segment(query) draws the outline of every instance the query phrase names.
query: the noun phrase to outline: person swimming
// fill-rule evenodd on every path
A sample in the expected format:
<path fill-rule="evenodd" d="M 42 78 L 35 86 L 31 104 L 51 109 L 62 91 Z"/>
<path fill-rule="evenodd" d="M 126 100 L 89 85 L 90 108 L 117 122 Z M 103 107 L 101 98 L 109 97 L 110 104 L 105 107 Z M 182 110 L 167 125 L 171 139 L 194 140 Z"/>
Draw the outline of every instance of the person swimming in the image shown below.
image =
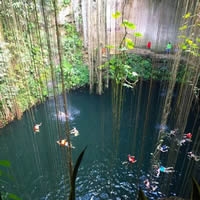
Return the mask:
<path fill-rule="evenodd" d="M 69 147 L 69 144 L 66 139 L 61 139 L 63 140 L 58 140 L 57 143 L 58 144 L 61 146 L 64 146 Z M 74 145 L 73 147 L 71 143 L 70 145 L 70 148 L 75 148 Z"/>
<path fill-rule="evenodd" d="M 158 150 L 162 152 L 167 152 L 169 148 L 169 147 L 165 145 L 161 146 L 161 144 L 159 144 L 157 148 L 157 150 Z"/>
<path fill-rule="evenodd" d="M 134 163 L 138 161 L 136 159 L 135 161 L 135 156 L 131 156 L 129 153 L 128 157 L 128 161 L 131 163 Z"/>
<path fill-rule="evenodd" d="M 39 124 L 35 124 L 33 128 L 34 133 L 40 132 L 40 126 L 43 124 L 41 123 Z"/>
<path fill-rule="evenodd" d="M 128 161 L 125 161 L 121 164 L 125 165 L 123 164 L 134 163 L 138 161 L 134 159 L 136 158 L 135 157 L 130 155 L 129 153 L 128 157 Z"/>
<path fill-rule="evenodd" d="M 144 183 L 147 189 L 152 189 L 152 191 L 154 191 L 159 187 L 156 185 L 151 185 L 149 180 L 147 179 L 143 181 L 145 182 Z M 153 182 L 152 181 L 152 183 L 153 183 Z M 156 183 L 157 183 L 157 182 L 156 181 Z"/>
<path fill-rule="evenodd" d="M 167 167 L 167 168 L 163 166 L 160 166 L 157 170 L 156 178 L 157 177 L 159 177 L 160 173 L 160 172 L 167 173 L 172 173 L 176 171 L 172 168 L 174 167 Z"/>
<path fill-rule="evenodd" d="M 190 159 L 194 159 L 196 162 L 200 161 L 200 156 L 198 156 L 191 152 L 188 152 L 188 156 Z"/>
<path fill-rule="evenodd" d="M 176 135 L 178 131 L 178 129 L 173 129 L 175 130 L 172 130 L 168 133 L 166 134 L 171 137 L 173 136 L 177 136 Z"/>
<path fill-rule="evenodd" d="M 184 138 L 189 139 L 193 138 L 192 137 L 192 134 L 190 133 L 186 133 L 188 134 L 184 134 Z"/>
<path fill-rule="evenodd" d="M 74 134 L 72 135 L 77 136 L 79 135 L 79 132 L 76 128 L 75 126 L 71 131 L 70 129 L 70 134 Z"/>

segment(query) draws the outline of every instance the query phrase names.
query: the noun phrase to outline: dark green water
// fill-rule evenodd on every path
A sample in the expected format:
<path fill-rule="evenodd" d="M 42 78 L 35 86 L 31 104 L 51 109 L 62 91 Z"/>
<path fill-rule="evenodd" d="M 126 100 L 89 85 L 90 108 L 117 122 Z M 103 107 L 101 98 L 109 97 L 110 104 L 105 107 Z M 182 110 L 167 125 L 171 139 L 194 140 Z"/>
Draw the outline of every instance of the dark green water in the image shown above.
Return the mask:
<path fill-rule="evenodd" d="M 196 106 L 192 108 L 186 129 L 186 133 L 193 131 L 193 142 L 184 145 L 177 149 L 173 147 L 174 140 L 166 140 L 164 141 L 172 150 L 167 153 L 161 153 L 159 158 L 162 165 L 166 167 L 175 163 L 175 173 L 171 174 L 161 174 L 159 178 L 155 178 L 155 173 L 152 169 L 151 162 L 152 156 L 149 154 L 155 150 L 158 136 L 161 111 L 165 96 L 165 92 L 160 84 L 154 83 L 150 92 L 148 83 L 142 83 L 138 84 L 134 91 L 130 90 L 125 90 L 122 112 L 120 116 L 120 123 L 113 119 L 112 110 L 111 91 L 105 91 L 103 96 L 90 95 L 86 89 L 71 92 L 68 97 L 68 104 L 70 128 L 76 127 L 79 131 L 80 135 L 76 137 L 71 136 L 72 144 L 76 147 L 73 151 L 73 160 L 75 161 L 82 149 L 87 145 L 88 147 L 79 171 L 76 183 L 76 189 L 77 199 L 84 200 L 117 199 L 115 200 L 128 199 L 135 200 L 139 187 L 145 191 L 146 195 L 152 199 L 168 196 L 177 195 L 186 197 L 190 194 L 191 188 L 191 176 L 194 176 L 199 182 L 200 178 L 200 162 L 196 162 L 188 159 L 186 155 L 187 151 L 191 151 L 195 144 L 196 151 L 199 151 L 198 120 L 194 126 L 195 120 Z M 70 187 L 66 187 L 66 182 L 68 185 L 68 175 L 65 150 L 56 143 L 59 138 L 53 99 L 48 100 L 50 101 L 33 108 L 33 113 L 26 112 L 20 121 L 15 121 L 4 128 L 0 130 L 0 160 L 9 160 L 13 166 L 8 170 L 2 167 L 3 171 L 14 177 L 13 180 L 2 176 L 0 181 L 2 190 L 11 192 L 16 194 L 25 200 L 57 200 L 66 199 Z M 147 178 L 151 181 L 158 182 L 156 191 L 152 192 L 146 188 L 143 182 Z M 123 165 L 122 163 L 127 160 L 127 154 L 135 155 L 137 161 L 135 164 Z M 38 135 L 33 134 L 33 124 L 43 122 Z M 60 135 L 64 139 L 64 119 L 60 118 L 59 123 L 61 127 Z M 62 100 L 59 96 L 59 110 L 63 111 Z M 176 101 L 176 91 L 172 100 Z M 170 130 L 170 120 L 167 129 Z"/>

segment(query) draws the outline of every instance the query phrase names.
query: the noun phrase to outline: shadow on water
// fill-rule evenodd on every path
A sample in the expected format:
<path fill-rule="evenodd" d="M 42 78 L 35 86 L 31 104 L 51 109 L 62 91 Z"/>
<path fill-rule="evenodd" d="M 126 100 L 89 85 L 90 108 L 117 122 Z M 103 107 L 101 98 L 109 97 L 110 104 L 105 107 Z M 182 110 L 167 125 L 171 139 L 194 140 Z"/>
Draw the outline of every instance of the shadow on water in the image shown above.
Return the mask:
<path fill-rule="evenodd" d="M 192 143 L 186 143 L 181 146 L 176 146 L 176 140 L 164 138 L 164 143 L 170 147 L 169 152 L 159 154 L 159 163 L 166 167 L 175 160 L 175 172 L 172 174 L 161 173 L 160 177 L 156 178 L 156 173 L 152 168 L 152 154 L 155 150 L 160 129 L 168 133 L 173 125 L 173 120 L 169 122 L 166 126 L 162 126 L 160 116 L 163 104 L 163 88 L 162 84 L 156 83 L 152 83 L 150 92 L 149 87 L 151 86 L 146 82 L 140 82 L 134 90 L 127 89 L 123 89 L 123 99 L 119 116 L 117 114 L 113 119 L 113 109 L 117 108 L 113 107 L 111 91 L 107 90 L 102 96 L 94 95 L 89 95 L 88 91 L 81 89 L 70 93 L 68 97 L 68 109 L 70 128 L 76 127 L 79 131 L 80 135 L 77 137 L 71 136 L 72 143 L 75 148 L 72 152 L 73 158 L 77 158 L 82 149 L 87 145 L 89 146 L 81 164 L 76 182 L 76 199 L 86 200 L 91 199 L 95 200 L 102 199 L 135 199 L 138 191 L 139 187 L 143 189 L 146 195 L 151 199 L 176 195 L 184 197 L 188 197 L 191 190 L 191 176 L 194 176 L 199 182 L 200 178 L 199 168 L 200 163 L 187 158 L 187 151 L 194 151 L 197 155 L 199 152 L 199 118 L 196 118 L 196 105 L 193 106 L 189 116 L 186 128 L 186 132 L 192 132 Z M 8 173 L 14 177 L 14 182 L 4 176 L 0 181 L 2 189 L 16 194 L 23 199 L 39 200 L 37 199 L 46 200 L 65 199 L 69 193 L 69 187 L 64 186 L 68 181 L 67 167 L 66 160 L 61 148 L 56 142 L 58 139 L 54 102 L 50 99 L 49 101 L 34 108 L 33 110 L 35 122 L 42 123 L 39 134 L 33 134 L 33 123 L 28 112 L 25 113 L 21 121 L 15 121 L 4 128 L 0 130 L 0 158 L 11 161 L 12 166 Z M 149 179 L 150 182 L 158 186 L 155 191 L 148 190 L 144 184 L 144 179 Z M 122 163 L 128 159 L 127 154 L 135 155 L 137 163 L 124 165 Z M 64 123 L 65 116 L 60 115 L 59 119 L 62 130 L 62 137 L 65 138 L 64 127 Z M 59 96 L 59 110 L 63 113 L 63 106 L 61 98 Z M 176 102 L 177 95 L 174 95 L 173 102 Z M 170 115 L 173 119 L 173 109 Z"/>

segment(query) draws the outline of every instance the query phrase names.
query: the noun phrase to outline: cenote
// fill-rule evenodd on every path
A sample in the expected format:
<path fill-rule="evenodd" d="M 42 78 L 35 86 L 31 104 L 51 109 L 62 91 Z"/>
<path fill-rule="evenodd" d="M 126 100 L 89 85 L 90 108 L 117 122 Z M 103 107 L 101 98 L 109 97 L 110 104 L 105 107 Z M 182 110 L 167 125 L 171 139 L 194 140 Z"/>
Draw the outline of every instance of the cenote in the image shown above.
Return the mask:
<path fill-rule="evenodd" d="M 174 107 L 178 97 L 179 87 L 177 86 L 174 93 L 173 98 L 172 110 L 166 127 L 162 127 L 160 123 L 161 119 L 161 113 L 166 92 L 164 85 L 159 82 L 155 82 L 151 83 L 140 80 L 134 89 L 123 88 L 123 101 L 121 111 L 119 115 L 114 117 L 112 98 L 112 89 L 106 90 L 102 96 L 91 94 L 90 96 L 88 89 L 80 89 L 72 91 L 68 94 L 68 108 L 70 129 L 76 127 L 79 131 L 79 137 L 71 136 L 71 141 L 75 149 L 71 149 L 74 163 L 82 150 L 88 146 L 79 169 L 78 176 L 76 182 L 76 199 L 84 200 L 117 199 L 136 199 L 140 187 L 150 199 L 157 199 L 172 196 L 189 197 L 192 189 L 191 178 L 193 177 L 200 181 L 199 163 L 187 157 L 187 152 L 199 148 L 197 132 L 197 123 L 195 120 L 197 105 L 193 104 L 186 127 L 185 133 L 190 132 L 193 134 L 191 143 L 186 143 L 181 146 L 176 145 L 177 141 L 173 138 L 165 137 L 163 143 L 170 147 L 168 152 L 162 153 L 155 159 L 166 167 L 174 166 L 175 173 L 161 173 L 158 178 L 152 165 L 153 156 L 150 154 L 155 152 L 158 142 L 158 135 L 161 128 L 167 133 L 172 129 L 175 112 Z M 65 151 L 56 142 L 59 138 L 54 101 L 50 99 L 43 104 L 33 107 L 31 111 L 26 111 L 21 120 L 14 121 L 1 130 L 0 128 L 0 156 L 2 160 L 8 160 L 12 163 L 10 169 L 4 168 L 5 172 L 12 178 L 1 177 L 1 190 L 11 192 L 26 200 L 45 200 L 66 199 L 69 194 L 70 189 L 69 185 L 67 164 Z M 143 181 L 147 178 L 158 187 L 155 191 L 146 188 Z M 59 117 L 59 122 L 61 129 L 61 138 L 65 138 L 64 118 Z M 33 134 L 33 124 L 43 122 L 38 134 Z M 128 159 L 128 154 L 134 155 L 137 161 L 136 163 L 124 164 Z M 63 106 L 62 97 L 59 95 L 59 110 L 63 112 Z"/>

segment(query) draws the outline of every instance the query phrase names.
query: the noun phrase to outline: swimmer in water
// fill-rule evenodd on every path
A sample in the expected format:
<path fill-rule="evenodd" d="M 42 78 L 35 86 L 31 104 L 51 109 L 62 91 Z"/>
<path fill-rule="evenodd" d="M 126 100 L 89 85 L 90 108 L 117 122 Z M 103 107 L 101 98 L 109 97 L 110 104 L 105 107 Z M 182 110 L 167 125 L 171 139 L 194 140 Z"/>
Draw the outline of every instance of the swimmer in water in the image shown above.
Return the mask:
<path fill-rule="evenodd" d="M 155 191 L 158 187 L 159 186 L 155 185 L 154 186 L 150 184 L 150 182 L 147 178 L 144 182 L 145 185 L 147 189 L 152 189 L 152 191 Z M 153 182 L 152 181 L 152 183 L 153 183 Z"/>
<path fill-rule="evenodd" d="M 156 177 L 159 177 L 160 173 L 160 172 L 167 173 L 172 173 L 176 171 L 172 168 L 174 167 L 167 167 L 167 168 L 163 166 L 161 166 L 157 169 L 157 173 Z"/>
<path fill-rule="evenodd" d="M 135 157 L 130 155 L 129 153 L 128 158 L 128 159 L 130 163 L 134 163 L 138 161 L 134 159 L 136 158 Z"/>
<path fill-rule="evenodd" d="M 157 148 L 157 150 L 158 150 L 162 152 L 167 152 L 169 148 L 169 147 L 165 145 L 161 146 L 161 144 L 159 144 Z"/>
<path fill-rule="evenodd" d="M 72 135 L 77 136 L 79 135 L 79 132 L 76 128 L 75 126 L 71 131 L 70 129 L 70 134 L 74 134 Z"/>
<path fill-rule="evenodd" d="M 186 133 L 188 134 L 184 134 L 184 138 L 189 139 L 193 138 L 192 137 L 192 134 L 190 133 Z"/>
<path fill-rule="evenodd" d="M 128 161 L 123 162 L 122 164 L 124 165 L 125 164 L 132 163 L 132 164 L 138 161 L 134 159 L 136 158 L 135 157 L 130 155 L 129 153 L 128 157 Z"/>
<path fill-rule="evenodd" d="M 58 117 L 61 118 L 66 118 L 64 117 L 68 118 L 69 117 L 67 113 L 67 115 L 63 112 L 59 111 L 58 113 Z"/>
<path fill-rule="evenodd" d="M 57 145 L 58 144 L 61 146 L 69 147 L 69 144 L 66 139 L 62 139 L 62 140 L 57 141 Z M 71 143 L 70 145 L 70 148 L 75 148 L 74 145 L 73 147 Z"/>
<path fill-rule="evenodd" d="M 41 123 L 39 124 L 35 124 L 33 128 L 34 133 L 40 132 L 40 126 L 43 124 Z"/>
<path fill-rule="evenodd" d="M 168 133 L 166 134 L 171 137 L 173 136 L 177 136 L 176 135 L 178 131 L 178 129 L 173 129 L 175 130 L 172 130 Z"/>
<path fill-rule="evenodd" d="M 198 156 L 192 153 L 193 152 L 188 152 L 188 157 L 191 159 L 193 159 L 198 162 L 199 160 L 200 162 L 200 156 Z"/>

